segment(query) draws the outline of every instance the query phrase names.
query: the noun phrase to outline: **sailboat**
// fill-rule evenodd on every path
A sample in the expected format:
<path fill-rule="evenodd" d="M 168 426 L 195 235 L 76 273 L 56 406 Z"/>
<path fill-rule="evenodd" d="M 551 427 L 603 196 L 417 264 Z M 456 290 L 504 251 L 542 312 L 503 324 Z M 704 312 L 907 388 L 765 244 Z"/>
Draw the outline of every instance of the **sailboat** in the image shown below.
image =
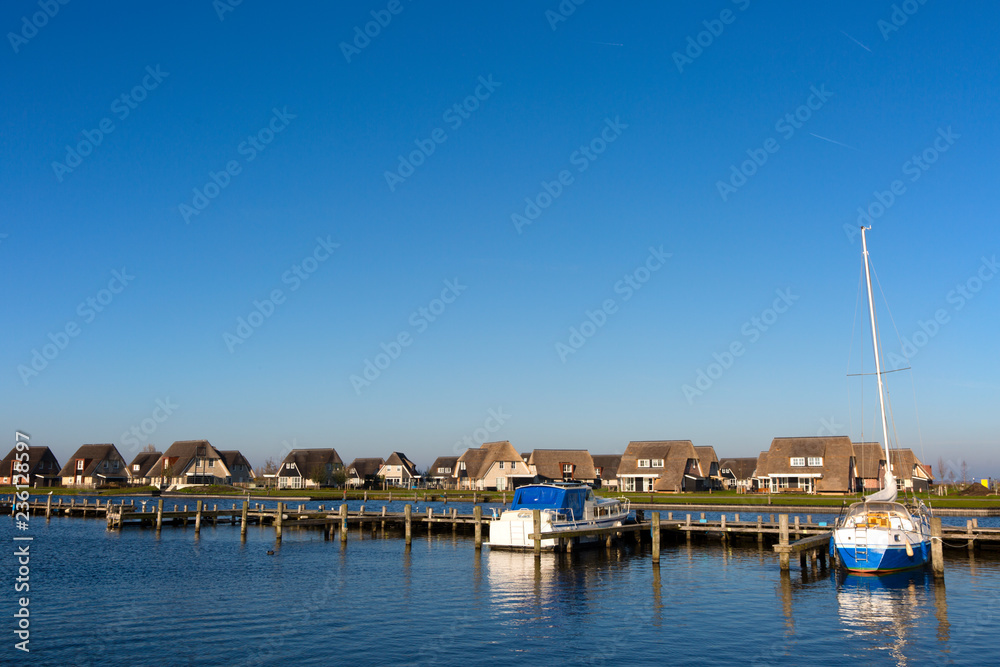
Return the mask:
<path fill-rule="evenodd" d="M 926 565 L 930 556 L 930 511 L 921 501 L 913 508 L 897 502 L 897 484 L 892 470 L 883 384 L 868 254 L 865 231 L 870 228 L 862 227 L 861 232 L 868 300 L 875 360 L 885 456 L 884 485 L 881 490 L 865 497 L 864 501 L 851 504 L 845 515 L 839 518 L 831 538 L 831 554 L 837 554 L 842 567 L 850 571 L 877 574 L 894 572 Z"/>

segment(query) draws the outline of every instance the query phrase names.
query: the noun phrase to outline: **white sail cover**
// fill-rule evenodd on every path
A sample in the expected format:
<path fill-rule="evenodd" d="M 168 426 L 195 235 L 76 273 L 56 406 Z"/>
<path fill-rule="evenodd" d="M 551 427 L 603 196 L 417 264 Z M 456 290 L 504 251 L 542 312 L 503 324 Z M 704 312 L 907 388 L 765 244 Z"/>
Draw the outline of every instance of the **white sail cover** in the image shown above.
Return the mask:
<path fill-rule="evenodd" d="M 885 484 L 884 488 L 877 492 L 865 497 L 865 502 L 895 502 L 897 498 L 896 480 L 890 471 L 885 472 Z"/>

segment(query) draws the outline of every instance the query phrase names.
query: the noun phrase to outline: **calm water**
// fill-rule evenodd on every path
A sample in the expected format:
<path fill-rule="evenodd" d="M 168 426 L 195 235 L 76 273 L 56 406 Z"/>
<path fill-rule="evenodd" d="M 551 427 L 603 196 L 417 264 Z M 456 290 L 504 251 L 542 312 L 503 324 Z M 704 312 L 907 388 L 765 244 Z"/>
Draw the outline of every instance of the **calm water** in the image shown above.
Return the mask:
<path fill-rule="evenodd" d="M 945 587 L 921 572 L 886 579 L 803 574 L 795 562 L 790 575 L 782 576 L 770 548 L 760 551 L 755 543 L 724 549 L 716 543 L 666 546 L 659 569 L 653 569 L 647 550 L 627 547 L 544 555 L 538 562 L 529 554 L 484 551 L 477 556 L 470 536 L 441 533 L 429 537 L 418 528 L 409 552 L 401 539 L 360 538 L 352 529 L 349 543 L 325 542 L 319 532 L 288 530 L 280 548 L 273 544 L 274 529 L 251 526 L 244 545 L 235 526 L 204 526 L 197 541 L 192 529 L 165 527 L 158 539 L 153 530 L 133 528 L 110 534 L 99 520 L 31 518 L 31 654 L 14 651 L 11 633 L 0 650 L 0 663 L 42 665 L 332 665 L 465 664 L 506 665 L 530 662 L 549 664 L 786 664 L 790 662 L 880 664 L 994 664 L 1000 641 L 1000 557 L 948 555 Z M 0 539 L 11 545 L 12 523 L 0 519 Z M 14 610 L 14 594 L 8 585 L 4 608 Z M 9 555 L 5 567 L 9 575 L 17 566 Z"/>

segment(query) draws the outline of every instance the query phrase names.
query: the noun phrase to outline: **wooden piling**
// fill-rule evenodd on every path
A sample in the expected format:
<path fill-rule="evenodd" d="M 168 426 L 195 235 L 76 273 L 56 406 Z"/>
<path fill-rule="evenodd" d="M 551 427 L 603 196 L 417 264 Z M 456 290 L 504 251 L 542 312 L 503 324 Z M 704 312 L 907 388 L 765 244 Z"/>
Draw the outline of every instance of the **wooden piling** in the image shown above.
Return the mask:
<path fill-rule="evenodd" d="M 157 509 L 156 524 L 156 531 L 160 531 L 162 527 L 162 519 L 164 502 L 161 497 L 158 501 Z"/>
<path fill-rule="evenodd" d="M 651 535 L 652 545 L 652 562 L 655 564 L 659 564 L 660 560 L 660 512 L 652 512 L 652 519 Z"/>
<path fill-rule="evenodd" d="M 942 525 L 940 517 L 932 517 L 930 521 L 931 537 L 931 558 L 932 570 L 935 577 L 940 578 L 944 576 L 944 565 L 942 535 Z"/>
<path fill-rule="evenodd" d="M 691 523 L 691 514 L 686 514 L 686 525 L 689 530 L 685 530 L 686 541 L 689 543 L 691 542 L 691 529 L 690 531 Z"/>
<path fill-rule="evenodd" d="M 51 515 L 51 507 L 52 497 L 51 493 L 47 497 L 45 517 L 49 519 Z"/>
<path fill-rule="evenodd" d="M 739 523 L 740 521 L 740 515 L 741 514 L 737 513 L 735 514 L 734 515 L 734 523 Z"/>
<path fill-rule="evenodd" d="M 196 503 L 195 528 L 195 535 L 200 535 L 201 520 L 202 516 L 203 500 L 197 500 Z"/>
<path fill-rule="evenodd" d="M 217 525 L 218 517 L 218 504 L 213 504 L 213 510 L 212 525 L 215 526 Z"/>
<path fill-rule="evenodd" d="M 789 527 L 787 514 L 783 514 L 779 516 L 779 544 L 786 546 L 789 544 Z M 788 552 L 781 552 L 779 555 L 780 570 L 790 570 L 790 557 Z"/>
<path fill-rule="evenodd" d="M 473 509 L 475 537 L 475 549 L 479 551 L 482 547 L 482 506 L 476 505 Z"/>
<path fill-rule="evenodd" d="M 757 515 L 757 540 L 759 545 L 763 545 L 762 515 Z"/>
<path fill-rule="evenodd" d="M 967 532 L 968 536 L 967 543 L 967 549 L 971 554 L 974 550 L 975 543 L 972 536 L 973 534 L 973 520 L 969 519 L 967 522 Z"/>
<path fill-rule="evenodd" d="M 534 552 L 536 558 L 540 557 L 541 551 L 541 513 L 539 509 L 534 509 L 532 512 L 533 530 Z"/>
<path fill-rule="evenodd" d="M 341 523 L 340 532 L 340 538 L 341 542 L 346 542 L 348 538 L 348 505 L 345 503 L 340 506 L 340 519 Z"/>
<path fill-rule="evenodd" d="M 411 519 L 412 507 L 409 503 L 404 506 L 405 541 L 406 546 L 411 545 L 412 539 L 412 526 Z"/>
<path fill-rule="evenodd" d="M 274 523 L 276 531 L 276 540 L 280 542 L 282 538 L 282 529 L 284 506 L 284 502 L 278 502 L 276 515 Z"/>
<path fill-rule="evenodd" d="M 249 504 L 248 500 L 244 500 L 242 504 L 241 519 L 241 527 L 240 531 L 241 539 L 245 539 L 247 530 L 248 518 L 248 510 Z M 161 505 L 162 507 L 162 500 Z"/>
<path fill-rule="evenodd" d="M 797 514 L 794 518 L 794 528 L 795 538 L 798 539 L 801 537 L 800 530 L 800 519 Z"/>

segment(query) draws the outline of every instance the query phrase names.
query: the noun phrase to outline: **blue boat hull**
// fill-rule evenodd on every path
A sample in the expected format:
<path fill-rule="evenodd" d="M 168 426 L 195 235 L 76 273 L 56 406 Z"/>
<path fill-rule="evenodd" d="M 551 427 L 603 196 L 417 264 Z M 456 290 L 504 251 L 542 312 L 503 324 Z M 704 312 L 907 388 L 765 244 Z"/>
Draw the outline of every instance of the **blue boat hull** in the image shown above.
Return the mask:
<path fill-rule="evenodd" d="M 843 567 L 850 571 L 876 574 L 900 571 L 923 566 L 929 561 L 930 546 L 927 541 L 912 545 L 913 556 L 908 556 L 904 546 L 877 547 L 873 545 L 868 546 L 866 559 L 860 560 L 856 558 L 854 546 L 838 547 L 831 536 L 830 545 L 831 556 L 836 552 Z"/>

